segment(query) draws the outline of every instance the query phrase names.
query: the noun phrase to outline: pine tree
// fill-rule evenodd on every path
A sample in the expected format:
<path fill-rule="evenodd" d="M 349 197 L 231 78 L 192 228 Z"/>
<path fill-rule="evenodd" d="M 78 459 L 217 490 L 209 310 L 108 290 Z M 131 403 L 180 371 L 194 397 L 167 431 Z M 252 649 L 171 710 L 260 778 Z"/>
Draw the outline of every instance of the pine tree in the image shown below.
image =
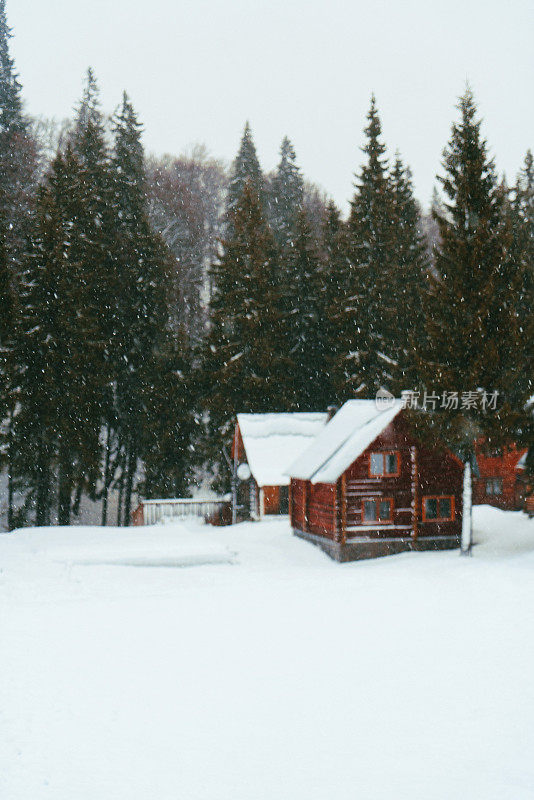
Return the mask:
<path fill-rule="evenodd" d="M 305 213 L 302 209 L 297 215 L 291 247 L 283 255 L 283 266 L 279 271 L 281 306 L 281 350 L 290 361 L 292 367 L 283 375 L 284 394 L 293 409 L 304 411 L 316 411 L 322 407 L 325 387 L 323 382 L 326 370 L 326 333 L 321 315 L 321 271 L 320 257 Z"/>
<path fill-rule="evenodd" d="M 6 19 L 5 0 L 0 0 L 0 209 L 5 225 L 5 243 L 10 275 L 10 282 L 16 286 L 26 236 L 28 232 L 30 206 L 35 184 L 37 158 L 35 143 L 30 134 L 28 121 L 23 112 L 21 88 L 9 50 L 9 41 L 12 35 Z"/>
<path fill-rule="evenodd" d="M 13 529 L 13 471 L 12 464 L 13 458 L 11 421 L 14 407 L 13 384 L 13 352 L 15 316 L 15 307 L 6 246 L 5 226 L 0 208 L 0 357 L 0 472 L 5 465 L 7 469 L 8 503 L 8 517 L 7 521 L 9 530 Z M 8 421 L 5 425 L 1 424 L 4 420 Z"/>
<path fill-rule="evenodd" d="M 435 252 L 435 271 L 430 277 L 430 290 L 427 299 L 427 327 L 430 337 L 430 359 L 436 382 L 451 390 L 455 387 L 475 388 L 480 387 L 505 389 L 503 376 L 516 361 L 517 323 L 515 312 L 518 298 L 517 283 L 522 274 L 522 267 L 506 258 L 512 242 L 512 234 L 506 214 L 506 193 L 497 181 L 493 161 L 487 156 L 487 146 L 480 133 L 480 121 L 476 121 L 476 107 L 471 91 L 467 90 L 459 104 L 462 119 L 453 125 L 451 139 L 444 153 L 445 177 L 438 176 L 446 196 L 443 215 L 436 214 L 440 232 L 440 243 Z"/>
<path fill-rule="evenodd" d="M 0 438 L 0 447 L 5 450 L 8 486 L 8 527 L 12 528 L 15 523 L 13 501 L 14 493 L 12 432 L 11 425 L 13 414 L 13 395 L 6 372 L 10 361 L 9 353 L 12 346 L 14 310 L 17 306 L 25 241 L 28 235 L 31 218 L 30 211 L 35 186 L 37 159 L 35 142 L 30 134 L 28 122 L 23 112 L 21 88 L 9 50 L 10 31 L 6 19 L 5 0 L 0 0 L 0 246 L 0 297 L 3 331 L 0 335 L 0 424 L 8 416 Z"/>
<path fill-rule="evenodd" d="M 20 449 L 20 475 L 26 475 L 31 494 L 35 497 L 37 519 L 48 519 L 52 476 L 57 474 L 59 524 L 68 524 L 84 490 L 93 496 L 100 472 L 101 449 L 100 436 L 103 418 L 110 405 L 112 371 L 111 352 L 116 325 L 117 269 L 117 240 L 109 159 L 94 77 L 89 70 L 84 97 L 79 109 L 73 134 L 64 154 L 58 153 L 39 197 L 25 280 L 23 309 L 19 334 L 20 394 L 21 403 L 15 433 Z M 38 428 L 42 430 L 38 475 L 32 474 L 27 443 L 40 440 L 33 435 Z M 32 361 L 47 378 L 41 381 L 31 365 Z"/>
<path fill-rule="evenodd" d="M 220 452 L 221 438 L 228 436 L 232 420 L 237 412 L 269 411 L 283 410 L 287 402 L 280 382 L 289 361 L 280 354 L 280 320 L 276 252 L 271 233 L 264 218 L 260 199 L 252 182 L 246 184 L 241 198 L 234 209 L 231 221 L 232 236 L 224 242 L 224 251 L 220 259 L 212 268 L 214 290 L 210 308 L 211 327 L 205 345 L 203 362 L 204 394 L 209 398 L 210 428 L 214 448 Z"/>
<path fill-rule="evenodd" d="M 129 524 L 132 493 L 139 462 L 145 463 L 145 491 L 185 492 L 185 477 L 188 465 L 188 449 L 191 430 L 191 411 L 187 407 L 188 393 L 185 388 L 187 358 L 185 341 L 179 333 L 171 328 L 166 286 L 169 280 L 170 255 L 162 240 L 151 228 L 148 216 L 144 154 L 141 142 L 141 127 L 128 97 L 124 93 L 122 106 L 113 119 L 114 141 L 113 157 L 115 204 L 121 243 L 120 262 L 120 298 L 117 304 L 117 342 L 112 351 L 116 389 L 116 406 L 115 419 L 118 459 L 122 463 L 123 497 L 123 524 Z M 165 401 L 170 405 L 164 414 L 163 407 Z"/>
<path fill-rule="evenodd" d="M 8 403 L 8 365 L 10 348 L 12 343 L 13 329 L 15 318 L 14 300 L 6 246 L 6 231 L 0 208 L 0 306 L 2 310 L 0 316 L 0 420 L 4 419 Z"/>
<path fill-rule="evenodd" d="M 85 367 L 89 370 L 88 389 L 99 397 L 98 404 L 93 405 L 95 418 L 89 423 L 97 429 L 109 416 L 113 405 L 113 367 L 118 323 L 117 298 L 121 296 L 121 281 L 119 255 L 123 249 L 117 219 L 112 172 L 103 116 L 100 110 L 98 89 L 93 72 L 89 68 L 71 139 L 71 144 L 78 168 L 77 182 L 80 195 L 80 210 L 73 219 L 73 235 L 72 253 L 82 267 L 82 287 L 84 303 L 79 312 L 94 330 L 95 346 L 91 361 L 87 360 Z M 87 471 L 79 472 L 76 478 L 77 494 L 83 489 L 94 497 L 100 466 L 89 453 Z"/>
<path fill-rule="evenodd" d="M 399 364 L 391 388 L 397 396 L 404 389 L 415 387 L 417 378 L 417 353 L 421 349 L 425 331 L 423 307 L 423 298 L 427 289 L 429 262 L 427 255 L 427 244 L 420 228 L 420 211 L 413 194 L 411 173 L 397 154 L 391 174 L 393 240 L 395 244 L 392 269 L 388 277 L 391 283 L 390 288 L 395 300 L 396 313 L 393 318 L 394 326 L 390 332 L 388 349 L 389 355 Z"/>
<path fill-rule="evenodd" d="M 15 421 L 14 435 L 18 453 L 18 474 L 25 478 L 36 507 L 36 521 L 40 524 L 49 521 L 53 475 L 58 470 L 58 523 L 69 524 L 74 490 L 86 480 L 93 482 L 98 471 L 100 455 L 101 373 L 101 343 L 99 337 L 98 317 L 94 312 L 91 283 L 86 280 L 85 264 L 80 257 L 83 251 L 75 221 L 85 216 L 85 189 L 79 185 L 80 163 L 68 146 L 64 155 L 58 154 L 38 198 L 34 230 L 29 249 L 15 359 L 18 369 L 18 411 Z"/>
<path fill-rule="evenodd" d="M 238 152 L 233 164 L 228 188 L 226 205 L 227 225 L 231 225 L 232 215 L 241 199 L 246 184 L 249 183 L 259 197 L 262 205 L 264 201 L 264 179 L 258 159 L 249 123 L 247 120 Z M 228 231 L 227 236 L 232 232 Z"/>
<path fill-rule="evenodd" d="M 298 217 L 303 205 L 304 183 L 300 169 L 296 163 L 296 155 L 293 146 L 288 138 L 284 137 L 280 150 L 280 162 L 270 184 L 268 196 L 269 220 L 277 246 L 282 254 L 287 255 L 293 245 Z"/>
<path fill-rule="evenodd" d="M 345 353 L 340 332 L 345 321 L 346 301 L 350 297 L 351 279 L 350 263 L 347 257 L 346 228 L 341 219 L 340 211 L 332 201 L 327 208 L 327 215 L 322 229 L 319 271 L 319 318 L 321 322 L 321 331 L 324 341 L 324 373 L 321 379 L 324 395 L 317 407 L 321 409 L 340 404 L 342 399 L 338 396 L 339 387 L 343 385 L 343 377 L 342 366 Z"/>
<path fill-rule="evenodd" d="M 525 356 L 525 363 L 530 363 L 534 358 L 534 316 L 531 311 L 534 304 L 534 159 L 530 149 L 525 156 L 524 164 L 518 176 L 512 206 L 516 216 L 516 245 L 524 260 L 523 284 L 518 304 L 518 313 L 521 323 L 525 329 L 525 339 L 527 343 L 527 352 Z M 534 391 L 534 385 L 529 387 Z"/>
<path fill-rule="evenodd" d="M 392 212 L 392 191 L 384 145 L 381 140 L 381 126 L 374 95 L 367 118 L 369 123 L 365 130 L 367 142 L 363 149 L 367 159 L 360 172 L 347 226 L 347 255 L 351 266 L 352 280 L 339 328 L 345 346 L 336 372 L 341 376 L 340 396 L 345 399 L 357 395 L 371 396 L 381 387 L 389 388 L 393 385 L 397 364 L 390 352 L 391 339 L 395 334 L 396 299 L 393 292 L 391 276 L 394 271 L 393 261 Z"/>
<path fill-rule="evenodd" d="M 482 435 L 492 444 L 505 445 L 522 414 L 527 398 L 524 387 L 518 391 L 525 366 L 523 360 L 525 349 L 524 333 L 517 311 L 523 279 L 523 265 L 514 246 L 514 232 L 506 188 L 498 183 L 493 162 L 488 156 L 487 145 L 480 132 L 481 121 L 476 119 L 477 109 L 471 92 L 468 88 L 459 101 L 460 121 L 453 124 L 451 138 L 444 152 L 445 176 L 438 176 L 445 195 L 442 214 L 435 211 L 440 233 L 440 242 L 435 251 L 435 267 L 429 278 L 429 291 L 425 301 L 427 341 L 420 367 L 423 387 L 440 395 L 444 392 L 458 392 L 461 400 L 457 409 L 430 415 L 430 423 L 438 428 L 440 438 L 461 455 L 466 464 L 466 476 L 473 457 L 474 439 Z M 480 396 L 471 404 L 465 403 L 466 393 L 480 391 L 500 393 L 497 411 L 486 408 Z M 470 537 L 467 535 L 465 549 L 470 550 Z"/>
<path fill-rule="evenodd" d="M 150 231 L 145 212 L 145 189 L 144 156 L 141 140 L 141 128 L 129 99 L 124 92 L 122 104 L 113 119 L 114 147 L 112 157 L 113 205 L 121 250 L 117 257 L 117 276 L 118 292 L 112 329 L 110 359 L 115 402 L 108 407 L 105 456 L 104 461 L 102 525 L 107 523 L 107 496 L 113 475 L 120 464 L 125 500 L 121 523 L 129 524 L 131 496 L 139 458 L 142 415 L 141 382 L 140 376 L 144 361 L 150 356 L 153 334 L 140 330 L 143 320 L 143 293 L 150 292 L 149 276 L 142 273 L 150 244 Z M 115 440 L 115 464 L 110 463 L 113 440 Z"/>
<path fill-rule="evenodd" d="M 0 128 L 1 132 L 14 131 L 25 132 L 27 124 L 23 117 L 22 111 L 21 86 L 14 68 L 14 62 L 9 53 L 9 40 L 12 34 L 7 22 L 5 7 L 5 0 L 0 0 L 0 72 L 1 76 L 0 85 Z"/>

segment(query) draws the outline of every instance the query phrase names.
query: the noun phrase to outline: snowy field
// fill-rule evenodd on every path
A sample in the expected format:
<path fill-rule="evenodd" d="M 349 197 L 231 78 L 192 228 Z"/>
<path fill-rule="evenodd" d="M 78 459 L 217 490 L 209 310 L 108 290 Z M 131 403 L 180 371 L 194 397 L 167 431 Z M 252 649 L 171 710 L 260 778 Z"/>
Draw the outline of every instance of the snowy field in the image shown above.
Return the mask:
<path fill-rule="evenodd" d="M 130 530 L 87 528 L 32 529 L 0 536 L 0 799 L 11 800 L 369 800 L 380 798 L 496 800 L 534 798 L 534 522 L 521 515 L 478 506 L 475 510 L 476 547 L 472 559 L 460 558 L 457 552 L 404 554 L 374 561 L 338 565 L 311 545 L 291 537 L 286 519 L 217 530 L 197 523 Z"/>

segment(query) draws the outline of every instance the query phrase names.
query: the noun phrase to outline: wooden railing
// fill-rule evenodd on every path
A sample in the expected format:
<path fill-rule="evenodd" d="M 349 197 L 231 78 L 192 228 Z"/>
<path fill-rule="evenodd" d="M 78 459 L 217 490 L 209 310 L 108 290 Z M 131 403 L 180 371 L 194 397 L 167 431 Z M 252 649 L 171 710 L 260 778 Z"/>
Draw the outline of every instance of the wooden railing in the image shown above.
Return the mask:
<path fill-rule="evenodd" d="M 143 525 L 149 525 L 169 521 L 180 520 L 193 517 L 204 518 L 210 517 L 218 511 L 225 505 L 225 501 L 221 499 L 213 500 L 207 500 L 187 498 L 181 499 L 163 499 L 145 500 L 141 501 L 143 513 Z"/>

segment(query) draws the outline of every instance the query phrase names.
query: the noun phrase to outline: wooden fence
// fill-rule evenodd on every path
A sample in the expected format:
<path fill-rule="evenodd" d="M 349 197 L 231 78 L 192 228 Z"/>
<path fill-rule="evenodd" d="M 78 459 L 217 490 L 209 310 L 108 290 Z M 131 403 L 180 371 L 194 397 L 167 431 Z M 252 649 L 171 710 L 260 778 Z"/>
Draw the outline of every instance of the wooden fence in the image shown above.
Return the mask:
<path fill-rule="evenodd" d="M 178 499 L 165 499 L 143 500 L 133 516 L 133 525 L 150 525 L 158 523 L 196 517 L 204 519 L 210 517 L 220 510 L 225 505 L 225 501 L 221 499 L 213 500 L 206 500 L 186 498 Z"/>

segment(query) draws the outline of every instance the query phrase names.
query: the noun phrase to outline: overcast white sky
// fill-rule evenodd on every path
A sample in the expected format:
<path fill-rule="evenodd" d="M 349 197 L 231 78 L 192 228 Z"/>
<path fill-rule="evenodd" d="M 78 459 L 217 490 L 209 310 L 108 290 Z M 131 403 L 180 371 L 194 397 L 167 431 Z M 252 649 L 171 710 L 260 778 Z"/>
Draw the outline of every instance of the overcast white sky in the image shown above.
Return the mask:
<path fill-rule="evenodd" d="M 95 68 L 106 112 L 118 104 L 123 88 L 128 91 L 145 127 L 145 146 L 150 152 L 178 154 L 195 142 L 205 142 L 212 154 L 230 161 L 235 155 L 245 120 L 250 119 L 262 167 L 267 171 L 276 165 L 281 138 L 286 134 L 293 140 L 304 175 L 324 187 L 342 207 L 352 195 L 353 174 L 361 162 L 362 132 L 372 90 L 376 94 L 386 142 L 391 153 L 398 148 L 413 171 L 417 197 L 428 206 L 442 150 L 448 138 L 457 100 L 469 79 L 484 119 L 483 129 L 499 167 L 512 181 L 529 147 L 534 147 L 534 0 L 246 0 L 45 0 L 7 0 L 7 15 L 14 34 L 12 48 L 29 112 L 62 118 L 69 116 L 81 93 L 83 76 L 88 64 Z"/>

